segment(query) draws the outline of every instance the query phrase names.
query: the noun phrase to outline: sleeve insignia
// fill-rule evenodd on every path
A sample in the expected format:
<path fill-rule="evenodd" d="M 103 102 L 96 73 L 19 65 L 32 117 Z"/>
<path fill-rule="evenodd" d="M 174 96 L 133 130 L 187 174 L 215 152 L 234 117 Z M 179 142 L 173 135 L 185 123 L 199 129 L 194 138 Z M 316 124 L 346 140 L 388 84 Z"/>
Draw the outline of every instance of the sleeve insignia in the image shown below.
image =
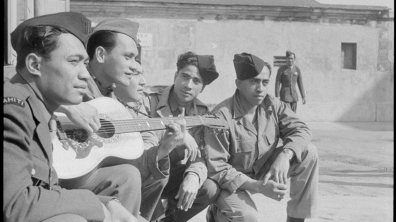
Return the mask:
<path fill-rule="evenodd" d="M 4 97 L 3 101 L 3 105 L 11 104 L 19 106 L 23 108 L 25 107 L 25 102 L 23 100 L 13 97 Z"/>

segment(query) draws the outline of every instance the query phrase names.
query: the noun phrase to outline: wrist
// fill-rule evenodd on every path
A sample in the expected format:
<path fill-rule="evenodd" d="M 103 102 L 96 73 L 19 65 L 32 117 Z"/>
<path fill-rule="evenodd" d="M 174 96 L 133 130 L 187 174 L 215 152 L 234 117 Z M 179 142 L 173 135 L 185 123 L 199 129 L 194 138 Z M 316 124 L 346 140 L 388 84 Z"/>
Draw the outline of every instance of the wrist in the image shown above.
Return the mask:
<path fill-rule="evenodd" d="M 188 172 L 186 176 L 187 178 L 187 176 L 194 177 L 198 180 L 199 183 L 199 177 L 197 173 L 192 172 Z"/>
<path fill-rule="evenodd" d="M 292 149 L 288 148 L 284 148 L 282 151 L 282 153 L 288 156 L 289 161 L 291 161 L 293 159 L 294 155 L 294 151 Z"/>

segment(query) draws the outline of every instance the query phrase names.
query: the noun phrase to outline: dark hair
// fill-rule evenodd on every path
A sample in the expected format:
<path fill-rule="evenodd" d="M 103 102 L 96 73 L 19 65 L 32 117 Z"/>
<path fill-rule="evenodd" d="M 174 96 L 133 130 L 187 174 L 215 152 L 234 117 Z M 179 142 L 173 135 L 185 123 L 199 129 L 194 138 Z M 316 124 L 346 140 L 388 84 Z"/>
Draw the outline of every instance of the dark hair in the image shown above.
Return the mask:
<path fill-rule="evenodd" d="M 270 74 L 269 72 L 269 77 L 270 77 L 272 72 L 271 65 L 269 63 L 265 62 L 264 61 L 264 66 L 266 66 L 269 70 Z M 263 66 L 263 68 L 264 68 L 264 67 Z"/>
<path fill-rule="evenodd" d="M 177 66 L 177 71 L 178 71 L 184 68 L 189 65 L 193 65 L 197 67 L 198 67 L 197 55 L 194 53 L 190 51 L 187 52 L 182 54 L 178 56 L 178 59 L 176 64 Z"/>
<path fill-rule="evenodd" d="M 94 33 L 90 36 L 87 45 L 87 52 L 91 61 L 94 57 L 95 51 L 97 47 L 101 46 L 107 50 L 108 51 L 110 51 L 115 47 L 116 43 L 116 32 L 104 30 L 102 30 Z"/>
<path fill-rule="evenodd" d="M 46 60 L 50 59 L 50 53 L 55 50 L 58 46 L 58 42 L 59 36 L 63 33 L 70 33 L 64 29 L 51 26 L 31 26 L 26 28 L 23 32 L 23 38 L 21 42 L 20 41 L 21 46 L 17 52 L 17 61 L 16 70 L 21 69 L 25 67 L 25 62 L 26 56 L 30 53 L 35 53 L 42 57 Z"/>

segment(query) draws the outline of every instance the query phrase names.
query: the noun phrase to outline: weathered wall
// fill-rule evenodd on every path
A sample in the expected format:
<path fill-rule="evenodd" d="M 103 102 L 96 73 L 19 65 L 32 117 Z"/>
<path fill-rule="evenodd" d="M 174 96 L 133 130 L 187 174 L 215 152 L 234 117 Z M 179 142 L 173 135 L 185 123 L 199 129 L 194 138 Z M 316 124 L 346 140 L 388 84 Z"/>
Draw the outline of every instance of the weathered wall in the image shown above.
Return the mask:
<path fill-rule="evenodd" d="M 307 98 L 307 105 L 298 104 L 298 115 L 305 120 L 310 121 L 393 121 L 394 66 L 393 49 L 393 24 L 372 22 L 367 24 L 347 24 L 327 22 L 310 23 L 306 22 L 273 21 L 267 20 L 260 21 L 238 20 L 206 20 L 202 21 L 186 19 L 131 19 L 140 23 L 139 33 L 152 33 L 152 50 L 143 50 L 142 58 L 148 84 L 171 84 L 176 70 L 176 58 L 180 53 L 191 50 L 199 54 L 213 54 L 220 77 L 204 90 L 200 97 L 205 102 L 215 104 L 232 95 L 235 89 L 235 73 L 232 61 L 234 53 L 248 52 L 256 55 L 273 64 L 273 56 L 283 56 L 286 50 L 294 51 L 297 56 L 297 64 L 302 71 Z M 357 70 L 341 69 L 341 42 L 357 43 Z M 388 58 L 382 60 L 382 66 L 378 66 L 380 61 L 379 51 L 381 47 L 386 49 Z M 279 67 L 274 67 L 269 90 L 273 95 L 276 72 Z M 99 22 L 105 18 L 90 18 L 95 22 Z M 388 42 L 385 47 L 383 41 Z"/>

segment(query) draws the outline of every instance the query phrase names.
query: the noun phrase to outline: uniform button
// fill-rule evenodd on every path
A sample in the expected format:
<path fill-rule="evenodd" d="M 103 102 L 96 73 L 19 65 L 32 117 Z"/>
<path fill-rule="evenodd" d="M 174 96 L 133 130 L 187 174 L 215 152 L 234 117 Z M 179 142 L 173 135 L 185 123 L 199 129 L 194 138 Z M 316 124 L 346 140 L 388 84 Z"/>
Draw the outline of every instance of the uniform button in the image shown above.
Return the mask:
<path fill-rule="evenodd" d="M 34 175 L 35 175 L 36 171 L 35 173 L 35 169 L 32 169 L 31 174 Z"/>

